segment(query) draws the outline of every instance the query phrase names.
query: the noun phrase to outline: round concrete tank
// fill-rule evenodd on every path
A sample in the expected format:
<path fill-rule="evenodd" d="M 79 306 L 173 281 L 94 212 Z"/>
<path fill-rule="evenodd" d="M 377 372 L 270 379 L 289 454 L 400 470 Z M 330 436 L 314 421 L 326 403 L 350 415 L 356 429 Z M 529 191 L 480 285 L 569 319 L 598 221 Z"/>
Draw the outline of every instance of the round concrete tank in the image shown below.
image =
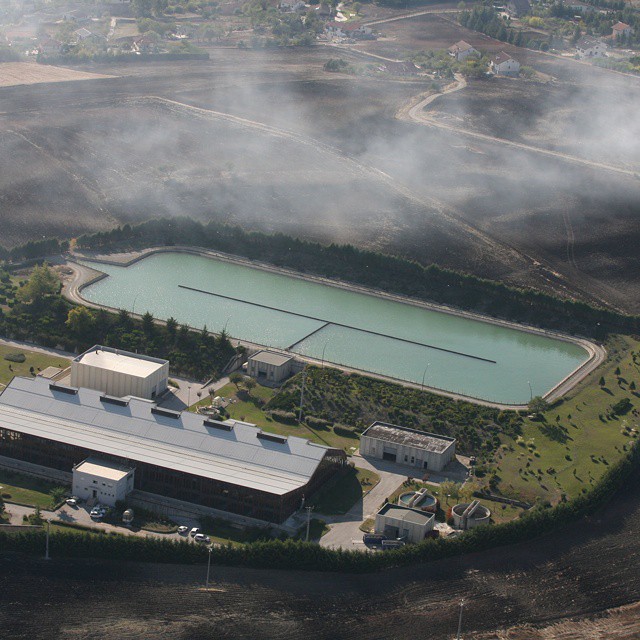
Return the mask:
<path fill-rule="evenodd" d="M 465 530 L 478 526 L 490 523 L 491 513 L 489 509 L 475 500 L 470 503 L 462 503 L 455 505 L 452 509 L 452 513 L 454 524 L 454 528 Z"/>

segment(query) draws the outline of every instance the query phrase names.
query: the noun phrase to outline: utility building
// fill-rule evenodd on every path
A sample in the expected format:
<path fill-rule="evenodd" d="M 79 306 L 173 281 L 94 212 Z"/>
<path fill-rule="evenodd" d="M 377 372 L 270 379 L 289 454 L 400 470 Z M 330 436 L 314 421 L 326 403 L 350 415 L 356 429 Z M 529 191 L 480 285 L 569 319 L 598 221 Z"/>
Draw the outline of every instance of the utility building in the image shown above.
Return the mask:
<path fill-rule="evenodd" d="M 135 491 L 229 512 L 273 523 L 281 523 L 346 463 L 345 451 L 317 444 L 295 436 L 286 437 L 264 432 L 254 425 L 233 420 L 217 421 L 195 413 L 170 411 L 146 400 L 133 397 L 119 398 L 91 389 L 70 387 L 39 377 L 31 379 L 16 376 L 0 395 L 0 465 L 2 456 L 58 471 L 82 473 L 92 483 L 83 485 L 93 492 L 92 486 L 116 495 L 125 477 L 121 474 L 136 469 L 131 475 Z M 96 499 L 105 500 L 97 492 Z"/>
<path fill-rule="evenodd" d="M 72 491 L 74 495 L 84 500 L 96 502 L 109 506 L 115 506 L 117 501 L 124 501 L 127 495 L 134 487 L 134 469 L 108 461 L 91 457 L 73 467 L 73 476 Z"/>
<path fill-rule="evenodd" d="M 71 364 L 71 386 L 77 388 L 86 388 L 98 390 L 115 397 L 131 396 L 149 399 L 154 399 L 164 393 L 167 389 L 169 370 L 169 361 L 96 345 L 73 360 Z"/>
<path fill-rule="evenodd" d="M 393 539 L 401 539 L 407 542 L 417 543 L 425 539 L 426 535 L 435 527 L 435 514 L 389 503 L 386 503 L 375 516 L 375 532 Z"/>
<path fill-rule="evenodd" d="M 381 422 L 374 422 L 362 435 L 360 446 L 361 455 L 437 472 L 442 470 L 455 456 L 455 438 L 424 432 Z"/>
<path fill-rule="evenodd" d="M 247 373 L 261 383 L 272 384 L 278 384 L 288 377 L 291 373 L 294 360 L 291 356 L 283 355 L 272 351 L 262 350 L 248 358 L 247 367 Z"/>

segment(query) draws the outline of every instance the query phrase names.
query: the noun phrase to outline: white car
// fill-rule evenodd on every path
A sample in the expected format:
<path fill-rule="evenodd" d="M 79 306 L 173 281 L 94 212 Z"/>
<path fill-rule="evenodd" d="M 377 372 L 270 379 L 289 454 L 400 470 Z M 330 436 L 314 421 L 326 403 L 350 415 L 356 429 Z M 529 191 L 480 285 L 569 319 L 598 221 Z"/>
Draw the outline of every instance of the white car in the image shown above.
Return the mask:
<path fill-rule="evenodd" d="M 185 535 L 189 532 L 189 528 L 186 526 L 179 526 L 177 530 L 178 534 L 183 535 Z"/>
<path fill-rule="evenodd" d="M 77 507 L 78 503 L 78 499 L 74 497 L 71 497 L 66 499 L 66 504 L 73 507 Z"/>
<path fill-rule="evenodd" d="M 210 537 L 206 535 L 201 533 L 197 533 L 194 537 L 194 540 L 199 543 L 208 544 L 212 541 L 211 540 Z"/>
<path fill-rule="evenodd" d="M 198 534 L 201 533 L 200 529 L 196 527 L 195 527 L 190 530 L 190 534 L 188 534 L 192 537 L 194 537 Z"/>
<path fill-rule="evenodd" d="M 107 512 L 106 508 L 100 505 L 97 505 L 91 510 L 90 515 L 93 518 L 101 518 L 105 516 Z"/>

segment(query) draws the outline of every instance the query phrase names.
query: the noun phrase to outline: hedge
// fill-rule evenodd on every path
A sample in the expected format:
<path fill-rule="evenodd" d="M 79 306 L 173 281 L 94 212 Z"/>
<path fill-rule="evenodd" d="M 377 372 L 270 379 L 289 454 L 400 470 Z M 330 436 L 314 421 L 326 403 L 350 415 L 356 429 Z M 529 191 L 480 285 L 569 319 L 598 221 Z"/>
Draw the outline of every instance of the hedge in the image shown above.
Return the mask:
<path fill-rule="evenodd" d="M 240 546 L 223 546 L 212 549 L 212 562 L 220 565 L 358 573 L 375 571 L 426 562 L 529 540 L 571 523 L 603 506 L 633 474 L 637 476 L 640 459 L 640 447 L 636 443 L 625 458 L 610 467 L 598 483 L 588 492 L 570 501 L 552 508 L 536 507 L 520 518 L 501 525 L 477 527 L 453 539 L 429 539 L 421 543 L 382 553 L 374 553 L 328 549 L 313 543 L 291 540 L 260 541 Z M 208 548 L 184 541 L 118 536 L 95 536 L 53 532 L 50 538 L 51 555 L 168 563 L 198 563 L 207 561 Z M 45 532 L 10 534 L 0 531 L 0 550 L 41 555 L 45 542 Z"/>

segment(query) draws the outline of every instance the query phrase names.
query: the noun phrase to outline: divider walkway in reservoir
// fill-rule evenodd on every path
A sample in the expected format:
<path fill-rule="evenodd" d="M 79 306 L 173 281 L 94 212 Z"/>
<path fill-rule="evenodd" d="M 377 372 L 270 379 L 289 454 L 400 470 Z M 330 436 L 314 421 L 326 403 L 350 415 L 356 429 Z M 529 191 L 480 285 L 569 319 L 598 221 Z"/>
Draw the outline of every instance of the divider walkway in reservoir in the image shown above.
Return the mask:
<path fill-rule="evenodd" d="M 371 330 L 332 321 L 291 311 L 213 292 L 195 288 L 184 285 L 178 285 L 179 288 L 241 303 L 256 307 L 270 310 L 323 323 L 322 325 L 287 347 L 287 351 L 300 344 L 313 335 L 331 325 L 380 337 L 387 338 L 413 345 L 420 346 L 439 351 L 496 365 L 497 361 L 479 356 L 448 349 L 441 347 L 404 338 L 382 333 Z"/>

